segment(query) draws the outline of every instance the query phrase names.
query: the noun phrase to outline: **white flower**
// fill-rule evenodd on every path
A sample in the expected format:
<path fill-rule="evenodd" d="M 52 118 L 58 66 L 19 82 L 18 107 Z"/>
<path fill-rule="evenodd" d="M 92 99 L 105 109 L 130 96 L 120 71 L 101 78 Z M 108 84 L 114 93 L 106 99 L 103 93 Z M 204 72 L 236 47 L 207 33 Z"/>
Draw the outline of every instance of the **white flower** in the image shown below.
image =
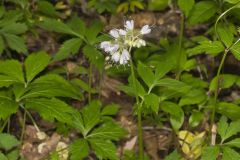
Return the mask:
<path fill-rule="evenodd" d="M 139 38 L 137 45 L 138 49 L 139 48 L 142 46 L 146 46 L 146 42 L 144 40 L 140 39 Z"/>
<path fill-rule="evenodd" d="M 132 20 L 128 21 L 127 20 L 125 25 L 124 25 L 127 30 L 133 30 L 134 26 L 134 21 Z"/>
<path fill-rule="evenodd" d="M 148 26 L 150 25 L 144 25 L 141 30 L 140 32 L 142 35 L 147 34 L 149 34 L 151 31 L 150 27 Z"/>
<path fill-rule="evenodd" d="M 120 64 L 125 65 L 123 64 L 127 64 L 130 59 L 130 55 L 128 51 L 125 49 L 122 51 L 122 53 L 120 57 L 120 61 L 119 59 Z"/>
<path fill-rule="evenodd" d="M 118 52 L 116 52 L 112 54 L 112 58 L 111 59 L 115 62 L 119 62 L 120 57 L 120 53 Z"/>
<path fill-rule="evenodd" d="M 110 46 L 112 44 L 108 41 L 103 41 L 102 43 L 101 41 L 100 48 L 103 49 L 104 49 Z"/>
<path fill-rule="evenodd" d="M 119 37 L 119 34 L 117 29 L 111 29 L 113 30 L 109 30 L 111 31 L 109 32 L 112 37 L 117 38 Z"/>
<path fill-rule="evenodd" d="M 127 33 L 125 30 L 121 29 L 119 29 L 119 34 L 123 36 L 125 36 Z"/>

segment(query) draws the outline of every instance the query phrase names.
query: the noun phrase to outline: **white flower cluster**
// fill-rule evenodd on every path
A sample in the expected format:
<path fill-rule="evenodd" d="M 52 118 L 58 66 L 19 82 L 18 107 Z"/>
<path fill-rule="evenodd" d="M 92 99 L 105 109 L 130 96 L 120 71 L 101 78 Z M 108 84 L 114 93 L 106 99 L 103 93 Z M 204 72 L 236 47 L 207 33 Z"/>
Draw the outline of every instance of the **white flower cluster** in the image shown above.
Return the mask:
<path fill-rule="evenodd" d="M 131 57 L 130 52 L 132 47 L 136 47 L 139 48 L 146 45 L 146 42 L 142 39 L 141 38 L 142 36 L 151 32 L 149 25 L 146 25 L 141 28 L 141 30 L 134 29 L 134 21 L 132 20 L 126 22 L 124 26 L 125 29 L 112 29 L 109 33 L 113 38 L 115 40 L 109 41 L 105 41 L 101 43 L 100 48 L 104 50 L 104 51 L 110 55 L 106 58 L 114 63 L 118 63 L 122 65 L 124 65 L 128 63 Z"/>

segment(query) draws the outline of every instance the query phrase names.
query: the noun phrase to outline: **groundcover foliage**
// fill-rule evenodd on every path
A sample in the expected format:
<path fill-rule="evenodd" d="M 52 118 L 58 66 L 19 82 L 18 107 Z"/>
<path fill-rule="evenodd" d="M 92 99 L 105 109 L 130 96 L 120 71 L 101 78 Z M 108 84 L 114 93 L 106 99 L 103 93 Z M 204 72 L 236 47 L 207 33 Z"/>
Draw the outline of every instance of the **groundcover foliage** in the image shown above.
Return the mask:
<path fill-rule="evenodd" d="M 36 152 L 36 159 L 62 160 L 101 159 L 146 160 L 151 159 L 180 160 L 240 160 L 240 106 L 239 95 L 240 79 L 239 72 L 240 48 L 239 24 L 240 0 L 91 0 L 87 1 L 71 0 L 67 1 L 29 0 L 1 0 L 0 7 L 0 160 L 32 159 L 25 153 L 27 145 L 38 146 L 30 152 Z M 161 151 L 158 147 L 153 155 L 147 146 L 148 136 L 147 128 L 153 128 L 154 134 L 168 133 L 169 139 Z M 175 25 L 174 34 L 169 34 L 164 30 L 160 36 L 156 33 L 167 25 L 161 18 L 157 21 L 157 15 L 168 17 L 173 16 Z M 131 112 L 130 116 L 135 127 L 131 128 L 124 122 L 123 112 Z M 35 129 L 35 141 L 28 141 L 29 131 L 29 126 Z M 50 137 L 55 134 L 62 138 L 55 143 L 50 142 Z M 122 82 L 115 85 L 115 81 L 107 82 L 108 78 Z M 124 96 L 113 93 L 109 94 L 108 90 L 113 90 Z M 147 15 L 147 20 L 135 17 Z M 131 108 L 125 107 L 130 103 Z"/>

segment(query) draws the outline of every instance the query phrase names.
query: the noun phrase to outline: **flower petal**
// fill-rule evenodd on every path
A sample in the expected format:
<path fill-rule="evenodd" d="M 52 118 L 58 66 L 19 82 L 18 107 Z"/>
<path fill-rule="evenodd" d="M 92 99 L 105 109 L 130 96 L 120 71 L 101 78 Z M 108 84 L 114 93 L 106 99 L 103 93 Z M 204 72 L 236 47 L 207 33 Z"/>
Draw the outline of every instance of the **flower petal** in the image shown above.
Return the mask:
<path fill-rule="evenodd" d="M 144 25 L 141 30 L 140 32 L 142 35 L 147 34 L 149 34 L 151 31 L 150 27 L 148 26 L 150 25 Z"/>

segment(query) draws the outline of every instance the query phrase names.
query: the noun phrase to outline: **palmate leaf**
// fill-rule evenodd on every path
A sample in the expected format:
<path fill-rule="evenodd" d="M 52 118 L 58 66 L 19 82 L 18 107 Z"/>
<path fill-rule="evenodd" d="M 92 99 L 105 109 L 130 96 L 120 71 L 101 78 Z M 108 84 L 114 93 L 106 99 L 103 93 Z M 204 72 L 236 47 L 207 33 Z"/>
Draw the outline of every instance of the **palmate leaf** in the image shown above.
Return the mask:
<path fill-rule="evenodd" d="M 87 140 L 83 139 L 77 139 L 79 140 L 75 140 L 70 146 L 70 160 L 81 160 L 86 157 L 89 153 L 89 146 Z"/>
<path fill-rule="evenodd" d="M 52 121 L 55 119 L 63 123 L 72 124 L 72 116 L 76 111 L 70 106 L 64 102 L 58 99 L 54 98 L 50 99 L 46 98 L 34 98 L 30 99 L 26 99 L 25 105 L 27 109 L 32 109 L 38 112 L 43 118 L 47 120 Z"/>
<path fill-rule="evenodd" d="M 125 135 L 126 131 L 117 124 L 110 122 L 106 123 L 105 123 L 99 127 L 93 130 L 87 137 L 87 138 L 104 139 L 112 140 L 116 140 L 116 141 L 123 137 Z"/>
<path fill-rule="evenodd" d="M 35 80 L 26 88 L 26 93 L 20 98 L 22 99 L 26 98 L 43 97 L 67 97 L 76 99 L 80 99 L 82 98 L 82 94 L 77 90 L 66 80 L 60 76 L 55 74 L 47 74 Z"/>
<path fill-rule="evenodd" d="M 38 52 L 40 53 L 34 54 L 29 55 L 25 61 L 26 77 L 28 83 L 33 80 L 33 78 L 43 70 L 46 68 L 50 61 L 50 57 L 47 53 L 43 52 Z"/>
<path fill-rule="evenodd" d="M 224 147 L 223 149 L 223 153 L 222 160 L 239 160 L 240 158 L 240 154 L 234 150 L 228 147 Z"/>
<path fill-rule="evenodd" d="M 95 47 L 90 45 L 86 45 L 83 49 L 83 52 L 85 56 L 89 59 L 91 63 L 95 65 L 97 69 L 102 70 L 104 66 L 104 58 L 102 53 L 98 51 Z"/>
<path fill-rule="evenodd" d="M 99 159 L 106 159 L 113 160 L 117 160 L 118 158 L 116 154 L 117 150 L 115 146 L 111 141 L 100 139 L 89 139 L 90 144 L 93 150 Z"/>
<path fill-rule="evenodd" d="M 18 80 L 16 81 L 20 82 L 24 83 L 24 79 L 23 75 L 22 66 L 18 61 L 14 60 L 7 60 L 5 61 L 0 61 L 0 74 L 6 75 L 10 77 L 14 80 Z"/>
<path fill-rule="evenodd" d="M 204 151 L 203 150 L 202 160 L 216 160 L 218 156 L 220 149 L 218 146 L 208 146 L 210 147 L 206 147 Z"/>

